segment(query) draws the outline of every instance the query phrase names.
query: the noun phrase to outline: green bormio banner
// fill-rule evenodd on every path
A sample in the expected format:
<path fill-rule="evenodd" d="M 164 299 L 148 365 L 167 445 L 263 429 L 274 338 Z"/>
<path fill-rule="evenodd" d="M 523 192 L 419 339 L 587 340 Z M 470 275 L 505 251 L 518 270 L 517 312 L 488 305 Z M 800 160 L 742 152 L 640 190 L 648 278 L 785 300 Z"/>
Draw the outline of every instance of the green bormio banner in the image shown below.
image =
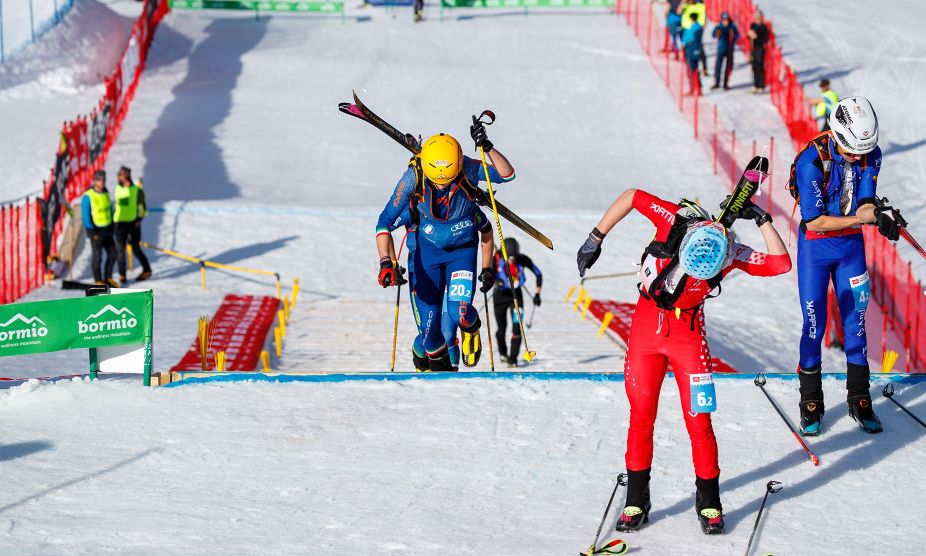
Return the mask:
<path fill-rule="evenodd" d="M 119 294 L 4 305 L 0 305 L 0 356 L 40 353 L 71 349 L 104 347 L 131 344 L 143 344 L 151 339 L 152 329 L 153 299 L 151 291 Z"/>

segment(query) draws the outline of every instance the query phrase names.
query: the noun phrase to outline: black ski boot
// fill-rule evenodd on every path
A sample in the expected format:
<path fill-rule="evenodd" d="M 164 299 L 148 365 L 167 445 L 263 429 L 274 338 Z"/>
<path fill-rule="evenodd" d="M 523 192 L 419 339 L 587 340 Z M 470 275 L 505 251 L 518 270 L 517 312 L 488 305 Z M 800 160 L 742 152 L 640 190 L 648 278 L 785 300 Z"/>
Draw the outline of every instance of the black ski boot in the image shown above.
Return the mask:
<path fill-rule="evenodd" d="M 820 434 L 822 429 L 822 418 L 824 414 L 824 406 L 822 384 L 822 369 L 820 365 L 807 368 L 799 368 L 800 394 L 800 419 L 801 435 L 806 436 L 816 436 Z"/>
<path fill-rule="evenodd" d="M 799 403 L 801 417 L 800 424 L 801 432 L 802 436 L 816 436 L 820 434 L 822 426 L 822 418 L 824 414 L 824 404 L 822 400 L 807 400 Z"/>
<path fill-rule="evenodd" d="M 413 351 L 413 363 L 414 367 L 417 372 L 430 372 L 430 364 L 428 358 L 423 356 L 419 356 L 418 354 Z"/>
<path fill-rule="evenodd" d="M 650 468 L 642 471 L 628 471 L 627 495 L 624 508 L 618 519 L 615 530 L 619 532 L 629 532 L 636 531 L 644 524 L 648 522 L 648 515 L 651 508 L 649 483 L 650 479 Z"/>
<path fill-rule="evenodd" d="M 450 359 L 448 349 L 447 351 L 446 347 L 436 354 L 427 356 L 430 369 L 433 372 L 453 372 L 453 368 Z"/>
<path fill-rule="evenodd" d="M 709 535 L 724 533 L 725 529 L 722 506 L 720 502 L 719 491 L 719 476 L 712 479 L 703 479 L 696 476 L 696 508 L 702 532 Z"/>
<path fill-rule="evenodd" d="M 847 401 L 849 416 L 855 420 L 863 431 L 869 433 L 879 433 L 883 431 L 882 425 L 879 419 L 873 410 L 871 399 L 869 393 L 861 396 L 850 396 Z"/>

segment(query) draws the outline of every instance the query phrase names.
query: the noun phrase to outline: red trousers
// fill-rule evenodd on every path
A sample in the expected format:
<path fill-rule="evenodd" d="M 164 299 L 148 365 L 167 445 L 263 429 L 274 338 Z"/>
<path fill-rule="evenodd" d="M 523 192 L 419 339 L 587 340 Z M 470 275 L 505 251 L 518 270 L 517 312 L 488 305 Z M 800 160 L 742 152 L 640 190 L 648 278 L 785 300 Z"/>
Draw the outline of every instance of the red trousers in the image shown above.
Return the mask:
<path fill-rule="evenodd" d="M 640 297 L 632 321 L 628 349 L 624 365 L 625 387 L 630 405 L 630 418 L 625 459 L 627 469 L 635 471 L 649 469 L 652 465 L 654 428 L 660 391 L 670 363 L 680 395 L 685 424 L 690 438 L 695 475 L 703 479 L 711 479 L 719 476 L 718 451 L 709 413 L 692 413 L 689 374 L 710 373 L 712 365 L 704 329 L 704 315 L 701 309 L 694 313 L 684 312 L 677 316 L 675 312 L 660 309 L 652 302 Z"/>

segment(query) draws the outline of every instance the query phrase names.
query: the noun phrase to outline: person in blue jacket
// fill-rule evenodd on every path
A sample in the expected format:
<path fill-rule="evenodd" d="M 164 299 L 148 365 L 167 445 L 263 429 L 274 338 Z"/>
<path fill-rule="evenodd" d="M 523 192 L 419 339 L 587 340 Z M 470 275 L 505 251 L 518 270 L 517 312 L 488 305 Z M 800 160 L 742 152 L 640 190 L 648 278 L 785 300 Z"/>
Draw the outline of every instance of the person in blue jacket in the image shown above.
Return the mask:
<path fill-rule="evenodd" d="M 450 320 L 461 332 L 461 360 L 465 366 L 475 366 L 481 353 L 480 318 L 472 302 L 476 284 L 476 257 L 480 240 L 477 234 L 477 206 L 474 198 L 468 197 L 463 182 L 474 186 L 486 178 L 480 161 L 463 156 L 459 143 L 451 136 L 443 133 L 431 137 L 424 142 L 420 154 L 413 158 L 379 217 L 377 224 L 376 243 L 380 259 L 379 284 L 384 287 L 396 285 L 396 256 L 390 226 L 400 218 L 403 210 L 408 207 L 417 229 L 413 263 L 415 283 L 413 289 L 417 314 L 420 320 L 424 351 L 431 371 L 452 371 L 448 345 L 442 334 L 442 306 L 445 287 L 447 291 L 447 310 Z M 515 176 L 513 167 L 488 139 L 483 123 L 472 124 L 470 131 L 477 147 L 481 147 L 493 163 L 488 176 L 494 183 L 511 181 Z M 491 251 L 483 248 L 482 270 L 478 276 L 484 290 L 491 288 L 495 280 L 491 267 Z"/>
<path fill-rule="evenodd" d="M 820 134 L 803 148 L 795 160 L 792 180 L 797 189 L 801 216 L 801 233 L 798 238 L 797 272 L 803 320 L 799 363 L 801 430 L 804 435 L 820 434 L 824 407 L 821 371 L 821 349 L 827 313 L 827 291 L 831 280 L 836 292 L 845 335 L 845 350 L 847 362 L 847 400 L 849 414 L 865 432 L 881 432 L 882 426 L 871 406 L 865 314 L 871 294 L 871 285 L 866 264 L 862 225 L 876 223 L 881 233 L 892 240 L 897 241 L 900 226 L 905 224 L 898 211 L 881 203 L 877 196 L 877 184 L 881 163 L 881 152 L 877 145 L 879 131 L 877 117 L 869 101 L 862 97 L 848 97 L 838 102 L 830 117 L 831 131 Z"/>
<path fill-rule="evenodd" d="M 533 299 L 534 306 L 540 306 L 543 277 L 540 270 L 529 257 L 520 253 L 518 241 L 510 237 L 505 239 L 505 251 L 508 256 L 507 267 L 501 251 L 497 251 L 494 258 L 495 278 L 495 290 L 493 296 L 493 302 L 496 321 L 496 338 L 502 361 L 516 367 L 522 339 L 521 321 L 522 317 L 515 309 L 514 300 L 516 296 L 519 308 L 524 308 L 522 289 L 525 283 L 525 269 L 529 270 L 535 275 L 536 283 Z M 511 313 L 512 329 L 510 353 L 506 345 L 507 316 Z"/>
<path fill-rule="evenodd" d="M 690 94 L 695 95 L 699 95 L 701 90 L 701 82 L 698 67 L 703 55 L 703 27 L 698 21 L 698 13 L 690 13 L 691 25 L 683 31 L 682 40 L 686 62 L 689 68 L 690 88 L 691 86 Z"/>
<path fill-rule="evenodd" d="M 721 75 L 721 70 L 723 67 L 723 86 L 725 90 L 729 90 L 729 80 L 733 67 L 733 59 L 736 42 L 739 37 L 739 32 L 737 26 L 732 21 L 729 12 L 722 12 L 720 23 L 714 28 L 712 36 L 717 39 L 717 53 L 715 67 L 715 83 L 711 89 L 716 89 L 720 87 Z"/>
<path fill-rule="evenodd" d="M 113 287 L 119 287 L 118 283 L 112 279 L 112 273 L 117 257 L 116 247 L 114 242 L 113 207 L 109 192 L 105 187 L 106 175 L 103 170 L 99 170 L 94 173 L 92 184 L 83 194 L 81 202 L 81 217 L 84 228 L 91 243 L 92 253 L 91 265 L 94 279 L 97 285 L 105 284 Z M 102 255 L 105 250 L 106 257 L 101 273 Z"/>
<path fill-rule="evenodd" d="M 416 226 L 412 223 L 410 209 L 406 207 L 402 212 L 400 219 L 390 226 L 390 232 L 402 227 L 406 229 L 405 244 L 408 255 L 407 262 L 407 279 L 411 293 L 409 297 L 418 332 L 412 344 L 413 363 L 416 370 L 420 372 L 429 372 L 430 368 L 425 352 L 420 320 L 417 313 L 414 291 L 415 280 L 414 263 L 414 255 L 416 243 Z M 442 333 L 448 348 L 451 365 L 454 371 L 458 370 L 460 355 L 459 343 L 457 339 L 457 329 L 447 311 L 447 293 L 445 289 L 442 305 Z M 481 208 L 477 208 L 476 217 L 476 226 L 481 236 L 481 242 L 484 249 L 487 244 L 492 249 L 491 225 Z"/>

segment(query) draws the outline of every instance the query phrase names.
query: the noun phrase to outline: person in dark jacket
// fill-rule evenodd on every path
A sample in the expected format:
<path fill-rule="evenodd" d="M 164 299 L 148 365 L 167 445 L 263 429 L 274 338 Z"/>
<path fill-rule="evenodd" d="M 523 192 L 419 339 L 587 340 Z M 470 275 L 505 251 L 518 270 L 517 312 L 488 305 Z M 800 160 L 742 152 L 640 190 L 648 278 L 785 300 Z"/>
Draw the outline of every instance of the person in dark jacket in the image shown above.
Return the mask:
<path fill-rule="evenodd" d="M 541 303 L 542 273 L 529 257 L 519 252 L 519 243 L 513 238 L 505 238 L 505 250 L 508 256 L 507 266 L 500 251 L 496 251 L 494 258 L 495 290 L 493 294 L 494 310 L 496 321 L 496 340 L 502 361 L 516 367 L 522 340 L 521 317 L 515 310 L 514 300 L 516 296 L 520 308 L 524 309 L 522 290 L 525 279 L 524 269 L 530 270 L 536 276 L 536 287 L 532 303 L 539 307 Z M 506 332 L 509 312 L 511 314 L 512 328 L 510 352 L 506 345 Z"/>
<path fill-rule="evenodd" d="M 751 60 L 754 78 L 754 87 L 752 91 L 753 94 L 761 93 L 765 92 L 765 51 L 770 35 L 769 27 L 765 24 L 762 11 L 757 11 L 754 17 L 754 21 L 751 25 L 748 33 L 751 43 Z"/>
<path fill-rule="evenodd" d="M 721 13 L 721 21 L 714 29 L 712 34 L 717 40 L 717 51 L 715 69 L 715 83 L 711 89 L 716 89 L 720 87 L 721 75 L 721 71 L 723 76 L 723 86 L 725 90 L 729 89 L 729 80 L 733 67 L 733 58 L 736 42 L 739 37 L 739 31 L 728 12 Z"/>
<path fill-rule="evenodd" d="M 92 259 L 91 264 L 95 283 L 101 285 L 105 284 L 113 287 L 120 287 L 112 278 L 112 273 L 116 258 L 116 252 L 113 234 L 113 207 L 109 192 L 105 187 L 106 173 L 102 170 L 97 170 L 94 175 L 91 187 L 87 189 L 83 196 L 81 204 L 82 221 L 92 246 Z M 103 250 L 106 254 L 106 260 L 101 273 L 101 262 Z"/>

